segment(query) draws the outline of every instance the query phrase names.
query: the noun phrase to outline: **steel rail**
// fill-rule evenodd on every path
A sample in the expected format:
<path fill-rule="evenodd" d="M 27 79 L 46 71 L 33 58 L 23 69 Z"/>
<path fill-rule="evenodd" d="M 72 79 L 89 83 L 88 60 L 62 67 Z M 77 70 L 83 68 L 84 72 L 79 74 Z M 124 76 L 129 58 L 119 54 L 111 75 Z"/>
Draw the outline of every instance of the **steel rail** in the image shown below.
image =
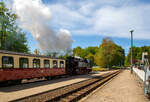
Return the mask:
<path fill-rule="evenodd" d="M 58 101 L 63 102 L 73 102 L 78 100 L 85 96 L 97 88 L 102 85 L 106 82 L 111 79 L 117 75 L 122 71 L 120 70 L 110 73 L 107 73 L 100 76 L 95 77 L 91 79 L 86 80 L 79 82 L 73 84 L 58 88 L 57 89 L 51 90 L 37 94 L 30 96 L 26 97 L 11 101 L 12 102 L 53 102 L 57 101 L 58 102 Z"/>

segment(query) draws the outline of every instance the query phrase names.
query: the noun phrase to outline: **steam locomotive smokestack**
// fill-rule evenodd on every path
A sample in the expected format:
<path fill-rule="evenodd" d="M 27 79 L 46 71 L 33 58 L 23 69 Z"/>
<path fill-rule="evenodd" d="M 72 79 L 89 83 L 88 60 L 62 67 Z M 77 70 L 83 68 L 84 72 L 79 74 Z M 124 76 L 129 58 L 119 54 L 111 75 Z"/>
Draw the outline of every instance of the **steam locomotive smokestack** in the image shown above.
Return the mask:
<path fill-rule="evenodd" d="M 43 4 L 41 0 L 14 0 L 13 3 L 13 11 L 18 15 L 19 19 L 19 23 L 22 28 L 27 30 L 31 33 L 35 40 L 37 40 L 39 48 L 43 50 L 50 51 L 55 50 L 67 50 L 71 48 L 73 40 L 72 41 L 72 37 L 69 31 L 64 29 L 60 29 L 57 34 L 50 26 L 51 13 L 49 7 Z"/>

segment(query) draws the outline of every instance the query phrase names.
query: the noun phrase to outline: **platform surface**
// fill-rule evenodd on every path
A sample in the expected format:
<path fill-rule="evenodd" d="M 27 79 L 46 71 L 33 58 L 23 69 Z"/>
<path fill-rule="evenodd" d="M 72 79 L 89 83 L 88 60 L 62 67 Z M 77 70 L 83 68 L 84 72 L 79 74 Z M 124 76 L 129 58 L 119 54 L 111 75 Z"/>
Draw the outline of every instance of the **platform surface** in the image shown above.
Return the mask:
<path fill-rule="evenodd" d="M 92 93 L 82 100 L 80 101 L 83 102 L 149 102 L 147 98 L 144 95 L 143 89 L 142 88 L 138 82 L 137 77 L 134 76 L 136 75 L 131 74 L 129 70 L 124 70 L 123 72 L 119 74 L 116 78 L 112 79 L 112 80 L 102 87 L 98 89 Z"/>

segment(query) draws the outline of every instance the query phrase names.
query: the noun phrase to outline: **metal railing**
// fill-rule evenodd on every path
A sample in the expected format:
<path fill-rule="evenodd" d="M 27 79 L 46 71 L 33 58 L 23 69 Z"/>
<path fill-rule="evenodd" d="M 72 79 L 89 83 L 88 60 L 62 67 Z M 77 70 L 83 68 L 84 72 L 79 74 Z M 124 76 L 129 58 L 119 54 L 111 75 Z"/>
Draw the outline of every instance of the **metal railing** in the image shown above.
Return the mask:
<path fill-rule="evenodd" d="M 149 70 L 149 60 L 146 58 L 143 59 L 144 65 L 144 70 L 145 74 L 144 79 L 144 94 L 146 94 L 150 93 L 150 73 L 149 74 L 148 71 L 150 72 Z"/>

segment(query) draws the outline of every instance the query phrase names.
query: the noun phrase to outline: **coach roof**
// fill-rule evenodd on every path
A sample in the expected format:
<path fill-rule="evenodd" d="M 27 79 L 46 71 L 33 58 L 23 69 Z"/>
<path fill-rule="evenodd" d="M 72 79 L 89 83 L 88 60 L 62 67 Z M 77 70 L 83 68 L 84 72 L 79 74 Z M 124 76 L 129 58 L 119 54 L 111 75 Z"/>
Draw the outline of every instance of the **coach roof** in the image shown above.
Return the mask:
<path fill-rule="evenodd" d="M 60 59 L 64 60 L 65 59 L 53 57 L 43 55 L 31 54 L 18 52 L 10 51 L 4 50 L 0 50 L 0 53 L 7 54 L 18 55 L 25 56 L 38 57 L 47 58 L 56 59 Z"/>

